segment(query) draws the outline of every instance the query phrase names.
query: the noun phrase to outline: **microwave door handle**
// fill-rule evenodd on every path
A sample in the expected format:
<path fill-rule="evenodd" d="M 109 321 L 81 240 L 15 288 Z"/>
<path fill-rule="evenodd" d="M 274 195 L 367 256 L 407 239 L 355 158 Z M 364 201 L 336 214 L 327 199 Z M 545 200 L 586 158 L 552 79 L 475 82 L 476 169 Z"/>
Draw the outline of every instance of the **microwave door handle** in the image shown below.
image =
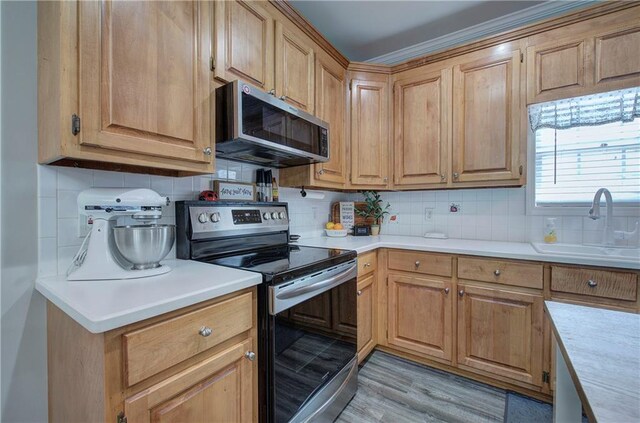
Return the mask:
<path fill-rule="evenodd" d="M 322 290 L 328 287 L 333 287 L 339 285 L 355 276 L 355 272 L 357 268 L 356 263 L 347 270 L 329 278 L 306 286 L 297 288 L 277 294 L 275 298 L 282 300 L 290 299 L 310 292 Z"/>

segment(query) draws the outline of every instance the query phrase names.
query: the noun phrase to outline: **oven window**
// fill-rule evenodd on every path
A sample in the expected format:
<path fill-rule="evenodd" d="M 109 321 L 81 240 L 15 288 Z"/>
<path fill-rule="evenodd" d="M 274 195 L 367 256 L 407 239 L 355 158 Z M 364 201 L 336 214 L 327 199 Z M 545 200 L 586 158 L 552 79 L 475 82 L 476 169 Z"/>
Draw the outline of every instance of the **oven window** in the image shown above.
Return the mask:
<path fill-rule="evenodd" d="M 319 390 L 353 359 L 356 353 L 357 321 L 356 294 L 356 278 L 351 280 L 280 313 L 275 318 L 274 384 L 275 394 L 275 412 L 276 422 L 288 422 L 313 394 Z"/>
<path fill-rule="evenodd" d="M 243 132 L 247 135 L 259 138 L 317 155 L 321 155 L 320 141 L 321 137 L 321 128 L 309 122 L 250 95 L 242 93 Z"/>

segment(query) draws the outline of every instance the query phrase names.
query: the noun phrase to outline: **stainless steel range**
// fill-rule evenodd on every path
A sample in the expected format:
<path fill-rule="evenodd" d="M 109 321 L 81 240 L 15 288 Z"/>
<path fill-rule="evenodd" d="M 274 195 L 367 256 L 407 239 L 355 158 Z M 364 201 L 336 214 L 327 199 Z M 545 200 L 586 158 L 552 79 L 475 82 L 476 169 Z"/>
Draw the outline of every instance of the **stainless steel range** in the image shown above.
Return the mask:
<path fill-rule="evenodd" d="M 356 255 L 354 251 L 299 246 L 287 243 L 290 235 L 287 203 L 187 202 L 176 202 L 177 257 L 261 273 L 264 281 L 258 288 L 259 345 L 258 349 L 260 422 L 332 422 L 352 398 L 357 388 L 357 370 Z"/>

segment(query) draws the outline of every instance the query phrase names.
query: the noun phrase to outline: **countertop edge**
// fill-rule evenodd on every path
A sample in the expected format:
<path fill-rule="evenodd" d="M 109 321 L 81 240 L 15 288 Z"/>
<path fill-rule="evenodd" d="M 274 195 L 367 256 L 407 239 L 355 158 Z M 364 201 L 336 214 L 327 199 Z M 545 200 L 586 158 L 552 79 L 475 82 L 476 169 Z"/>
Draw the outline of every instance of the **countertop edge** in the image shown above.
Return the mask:
<path fill-rule="evenodd" d="M 215 286 L 209 289 L 186 294 L 181 297 L 171 299 L 164 302 L 145 304 L 141 309 L 130 310 L 96 319 L 91 319 L 72 306 L 45 285 L 40 282 L 42 278 L 36 279 L 35 289 L 48 300 L 88 331 L 94 334 L 102 333 L 164 314 L 199 303 L 210 300 L 248 288 L 259 285 L 262 281 L 261 274 L 257 274 L 236 280 L 228 284 Z"/>
<path fill-rule="evenodd" d="M 417 239 L 403 242 L 376 239 L 363 246 L 353 247 L 348 245 L 338 246 L 320 245 L 327 242 L 340 243 L 333 238 L 316 237 L 298 241 L 298 245 L 344 249 L 352 249 L 361 254 L 381 248 L 399 249 L 430 252 L 500 258 L 575 265 L 581 265 L 638 271 L 640 271 L 640 263 L 634 266 L 633 262 L 610 260 L 562 255 L 550 255 L 539 253 L 533 249 L 530 243 L 511 243 L 522 247 L 527 246 L 533 250 L 529 253 L 521 253 L 517 252 L 511 253 L 493 250 L 484 251 L 473 249 L 466 249 L 443 246 L 417 245 L 413 243 L 424 238 L 421 237 L 406 237 Z M 490 243 L 495 241 L 485 241 Z"/>

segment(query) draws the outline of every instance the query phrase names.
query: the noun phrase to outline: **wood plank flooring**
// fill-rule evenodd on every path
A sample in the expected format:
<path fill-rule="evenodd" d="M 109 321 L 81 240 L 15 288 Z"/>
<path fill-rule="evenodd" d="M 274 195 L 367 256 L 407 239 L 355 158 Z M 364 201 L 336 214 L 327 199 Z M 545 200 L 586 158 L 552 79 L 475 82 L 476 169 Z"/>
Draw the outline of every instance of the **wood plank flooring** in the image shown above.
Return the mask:
<path fill-rule="evenodd" d="M 410 362 L 376 350 L 359 372 L 359 385 L 357 394 L 335 422 L 342 423 L 368 423 L 380 422 L 391 423 L 432 422 L 502 422 L 504 418 L 506 395 L 505 391 L 450 374 Z"/>

